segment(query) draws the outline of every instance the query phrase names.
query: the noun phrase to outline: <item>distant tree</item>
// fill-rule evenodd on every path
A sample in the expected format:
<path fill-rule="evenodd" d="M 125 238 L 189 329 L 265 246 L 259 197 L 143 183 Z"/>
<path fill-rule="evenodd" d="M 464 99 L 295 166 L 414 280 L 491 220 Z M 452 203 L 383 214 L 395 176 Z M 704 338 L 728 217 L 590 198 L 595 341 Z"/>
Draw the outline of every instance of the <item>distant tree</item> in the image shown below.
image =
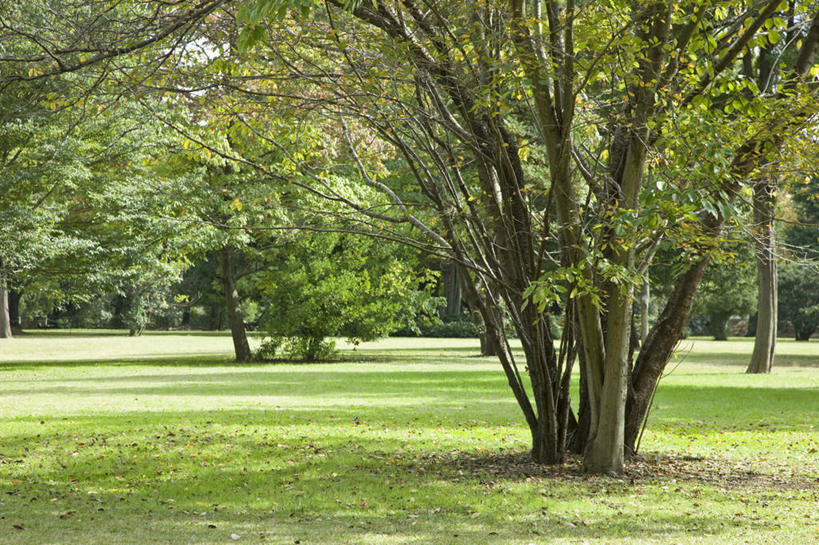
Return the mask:
<path fill-rule="evenodd" d="M 750 255 L 750 249 L 746 248 L 739 255 L 733 254 L 720 262 L 712 261 L 705 273 L 694 303 L 693 314 L 707 317 L 709 333 L 717 340 L 727 340 L 727 323 L 733 315 L 746 315 L 754 311 L 756 303 L 756 295 L 753 260 Z"/>
<path fill-rule="evenodd" d="M 779 292 L 780 322 L 790 324 L 793 328 L 796 340 L 807 341 L 819 326 L 819 176 L 805 176 L 790 188 L 793 217 L 786 225 L 783 237 L 786 244 L 786 252 L 794 261 L 782 264 L 779 279 Z"/>
<path fill-rule="evenodd" d="M 326 357 L 333 351 L 330 337 L 341 336 L 356 344 L 387 335 L 406 322 L 430 294 L 418 290 L 420 278 L 414 271 L 406 251 L 371 239 L 336 233 L 301 232 L 281 236 L 275 246 L 265 254 L 269 264 L 258 276 L 261 303 L 264 307 L 260 321 L 264 331 L 270 338 L 266 345 L 265 356 L 273 356 L 274 348 L 283 347 L 284 356 L 308 360 Z"/>
<path fill-rule="evenodd" d="M 788 322 L 793 327 L 796 341 L 808 341 L 813 333 L 819 328 L 819 269 L 816 262 L 801 261 L 794 263 L 783 263 L 780 268 L 779 283 L 779 316 L 781 322 Z"/>
<path fill-rule="evenodd" d="M 794 217 L 786 224 L 783 237 L 786 244 L 786 249 L 788 254 L 798 259 L 819 260 L 819 175 L 808 175 L 794 183 L 790 189 L 791 197 L 791 205 Z"/>

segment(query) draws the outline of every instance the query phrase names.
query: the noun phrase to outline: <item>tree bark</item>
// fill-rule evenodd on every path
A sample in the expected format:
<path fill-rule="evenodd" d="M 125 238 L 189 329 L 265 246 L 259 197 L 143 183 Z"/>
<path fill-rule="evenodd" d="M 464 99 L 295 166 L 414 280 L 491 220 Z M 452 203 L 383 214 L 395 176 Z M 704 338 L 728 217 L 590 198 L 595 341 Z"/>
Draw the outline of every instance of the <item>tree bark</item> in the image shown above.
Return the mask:
<path fill-rule="evenodd" d="M 446 303 L 445 316 L 450 317 L 459 315 L 461 311 L 462 292 L 459 272 L 457 264 L 451 263 L 443 266 L 443 280 Z"/>
<path fill-rule="evenodd" d="M 233 248 L 229 247 L 224 247 L 217 252 L 217 258 L 219 265 L 223 291 L 225 298 L 228 318 L 235 351 L 235 362 L 248 362 L 252 360 L 252 355 L 247 338 L 241 307 L 241 300 L 236 287 L 236 281 Z"/>
<path fill-rule="evenodd" d="M 774 361 L 777 330 L 777 268 L 775 250 L 775 217 L 777 184 L 775 178 L 765 182 L 759 181 L 754 187 L 753 203 L 754 211 L 754 238 L 756 253 L 758 292 L 756 330 L 754 348 L 746 373 L 770 373 Z"/>
<path fill-rule="evenodd" d="M 4 280 L 0 279 L 0 338 L 12 338 L 12 335 L 8 291 Z"/>
<path fill-rule="evenodd" d="M 462 266 L 456 264 L 455 266 L 458 273 L 458 280 L 459 290 L 466 301 L 474 322 L 479 333 L 480 343 L 480 355 L 485 357 L 498 356 L 501 349 L 498 343 L 498 334 L 493 334 L 487 330 L 489 325 L 485 323 L 480 310 L 481 302 L 477 300 L 480 296 L 474 286 L 473 280 L 467 270 Z M 495 321 L 500 324 L 504 323 L 502 317 L 497 309 L 492 309 L 499 314 Z"/>
<path fill-rule="evenodd" d="M 650 290 L 650 284 L 647 279 L 641 286 L 639 303 L 640 307 L 640 346 L 643 346 L 648 336 L 650 327 L 649 320 Z"/>

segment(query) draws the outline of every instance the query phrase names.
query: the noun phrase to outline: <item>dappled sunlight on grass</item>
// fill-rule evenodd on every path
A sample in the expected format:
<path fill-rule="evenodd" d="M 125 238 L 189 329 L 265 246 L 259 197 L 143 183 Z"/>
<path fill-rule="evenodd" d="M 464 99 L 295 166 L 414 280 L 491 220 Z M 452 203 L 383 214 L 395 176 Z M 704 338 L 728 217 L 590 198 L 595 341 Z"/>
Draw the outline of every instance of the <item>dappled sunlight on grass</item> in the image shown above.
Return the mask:
<path fill-rule="evenodd" d="M 477 341 L 424 340 L 392 339 L 345 353 L 363 362 L 236 365 L 212 360 L 203 365 L 165 359 L 64 365 L 36 351 L 0 368 L 4 389 L 0 423 L 0 542 L 14 544 L 45 543 L 230 543 L 235 533 L 239 543 L 371 544 L 688 543 L 810 543 L 819 539 L 815 510 L 819 495 L 817 439 L 819 372 L 812 365 L 781 370 L 768 377 L 747 376 L 733 363 L 723 365 L 709 343 L 696 343 L 688 358 L 661 382 L 640 455 L 622 479 L 584 476 L 575 458 L 554 469 L 534 465 L 527 456 L 529 433 L 495 360 L 471 357 Z M 74 353 L 92 352 L 97 339 L 72 339 Z M 170 353 L 182 346 L 173 335 L 153 338 L 153 351 L 167 341 Z M 130 357 L 143 357 L 125 342 L 120 349 Z"/>

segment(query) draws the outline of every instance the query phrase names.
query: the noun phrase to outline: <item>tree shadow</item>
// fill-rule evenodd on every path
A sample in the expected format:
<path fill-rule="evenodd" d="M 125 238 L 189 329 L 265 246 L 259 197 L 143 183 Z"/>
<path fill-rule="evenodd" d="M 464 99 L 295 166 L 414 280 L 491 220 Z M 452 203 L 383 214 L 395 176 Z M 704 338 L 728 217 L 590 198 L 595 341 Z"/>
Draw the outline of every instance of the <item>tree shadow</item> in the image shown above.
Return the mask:
<path fill-rule="evenodd" d="M 22 453 L 22 460 L 2 458 L 7 479 L 0 480 L 5 516 L 0 527 L 16 524 L 39 529 L 46 541 L 90 543 L 88 523 L 98 517 L 109 521 L 109 534 L 121 533 L 116 543 L 152 542 L 165 531 L 182 526 L 194 543 L 224 543 L 230 533 L 258 536 L 263 542 L 300 539 L 314 543 L 331 534 L 335 543 L 373 542 L 380 534 L 401 543 L 503 543 L 525 536 L 588 539 L 633 537 L 659 539 L 694 529 L 716 535 L 748 521 L 725 521 L 718 508 L 707 510 L 663 509 L 680 494 L 662 488 L 665 484 L 702 486 L 716 491 L 709 501 L 734 506 L 745 489 L 770 488 L 800 491 L 812 485 L 805 480 L 774 482 L 731 465 L 716 479 L 710 461 L 658 456 L 633 462 L 624 478 L 594 477 L 583 474 L 576 458 L 561 466 L 547 467 L 534 464 L 526 452 L 457 450 L 420 453 L 398 449 L 394 441 L 356 437 L 344 433 L 278 438 L 267 433 L 253 433 L 218 412 L 205 415 L 177 411 L 147 425 L 144 417 L 136 417 L 137 425 L 121 416 L 118 426 L 101 426 L 98 433 L 53 440 L 47 453 L 60 463 L 37 467 L 33 462 L 44 454 L 23 450 L 30 437 L 16 437 L 3 446 Z M 635 491 L 657 483 L 656 493 L 636 500 Z M 570 512 L 593 510 L 591 520 Z M 593 506 L 603 496 L 606 507 Z"/>

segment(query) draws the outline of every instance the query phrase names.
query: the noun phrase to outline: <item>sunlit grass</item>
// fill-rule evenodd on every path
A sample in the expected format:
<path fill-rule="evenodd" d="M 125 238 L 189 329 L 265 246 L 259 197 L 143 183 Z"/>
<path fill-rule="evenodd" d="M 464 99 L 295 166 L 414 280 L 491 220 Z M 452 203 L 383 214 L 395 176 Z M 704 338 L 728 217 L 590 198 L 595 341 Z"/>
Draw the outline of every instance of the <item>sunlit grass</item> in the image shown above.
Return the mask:
<path fill-rule="evenodd" d="M 495 360 L 476 357 L 476 340 L 390 339 L 345 351 L 346 362 L 321 364 L 231 365 L 230 337 L 169 335 L 139 337 L 31 335 L 0 343 L 0 378 L 4 387 L 0 407 L 0 544 L 131 543 L 473 544 L 584 543 L 809 543 L 819 541 L 819 439 L 819 343 L 780 342 L 781 358 L 791 363 L 764 377 L 743 374 L 751 344 L 746 339 L 719 343 L 698 340 L 681 347 L 680 364 L 662 381 L 642 444 L 644 458 L 622 479 L 587 477 L 577 472 L 574 462 L 565 468 L 541 470 L 527 463 L 528 432 Z"/>

